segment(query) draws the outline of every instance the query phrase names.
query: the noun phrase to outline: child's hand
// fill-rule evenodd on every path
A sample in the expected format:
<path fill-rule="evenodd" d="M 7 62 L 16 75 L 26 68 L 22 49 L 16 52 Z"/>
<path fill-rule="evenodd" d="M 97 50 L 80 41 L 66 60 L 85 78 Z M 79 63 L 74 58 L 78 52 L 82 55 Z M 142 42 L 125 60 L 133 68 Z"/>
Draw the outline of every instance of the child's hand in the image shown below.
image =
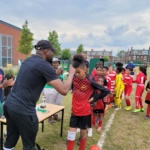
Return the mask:
<path fill-rule="evenodd" d="M 62 74 L 63 72 L 62 68 L 58 68 L 56 71 L 56 73 L 58 76 Z"/>
<path fill-rule="evenodd" d="M 94 97 L 90 98 L 88 102 L 90 103 L 93 102 L 94 98 L 92 98 Z"/>
<path fill-rule="evenodd" d="M 14 80 L 12 79 L 8 79 L 10 80 L 5 79 L 2 84 L 3 86 L 3 88 L 10 86 L 13 86 L 14 84 Z"/>

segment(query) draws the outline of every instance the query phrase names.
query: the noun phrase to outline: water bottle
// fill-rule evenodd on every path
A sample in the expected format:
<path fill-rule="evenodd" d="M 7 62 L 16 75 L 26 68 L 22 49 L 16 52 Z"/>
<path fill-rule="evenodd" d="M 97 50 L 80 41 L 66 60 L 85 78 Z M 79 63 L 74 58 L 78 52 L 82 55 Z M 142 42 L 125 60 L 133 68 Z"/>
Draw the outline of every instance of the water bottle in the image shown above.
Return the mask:
<path fill-rule="evenodd" d="M 44 96 L 42 96 L 42 102 L 40 106 L 40 108 L 46 108 L 46 104 L 45 103 L 46 97 Z"/>

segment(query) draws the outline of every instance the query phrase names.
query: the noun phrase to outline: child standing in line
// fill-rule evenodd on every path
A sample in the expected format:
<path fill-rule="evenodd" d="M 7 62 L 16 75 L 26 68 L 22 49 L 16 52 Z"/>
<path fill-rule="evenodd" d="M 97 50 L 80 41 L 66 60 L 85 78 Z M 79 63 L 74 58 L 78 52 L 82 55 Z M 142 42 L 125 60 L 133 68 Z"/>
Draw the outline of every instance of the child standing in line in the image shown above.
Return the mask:
<path fill-rule="evenodd" d="M 112 95 L 110 95 L 110 107 L 111 107 L 114 101 L 114 95 L 113 97 L 115 86 L 115 85 L 116 72 L 117 71 L 113 70 L 113 66 L 111 64 L 109 67 L 109 75 L 108 76 L 110 77 L 111 81 L 111 87 L 110 92 L 111 90 Z"/>
<path fill-rule="evenodd" d="M 77 69 L 76 70 L 75 76 L 73 80 L 72 87 L 72 112 L 70 120 L 70 127 L 68 132 L 67 141 L 68 139 L 67 146 L 67 150 L 73 150 L 74 148 L 74 143 L 76 136 L 76 132 L 77 128 L 80 128 L 80 139 L 79 150 L 84 150 L 86 145 L 87 129 L 87 128 L 89 124 L 89 120 L 91 120 L 91 109 L 90 102 L 92 102 L 93 101 L 89 101 L 92 96 L 93 96 L 94 90 L 100 89 L 101 93 L 97 95 L 94 95 L 94 100 L 93 102 L 99 100 L 97 99 L 101 99 L 106 96 L 109 92 L 109 90 L 108 90 L 96 83 L 86 75 L 87 70 L 86 66 L 84 62 L 84 59 L 82 55 L 75 55 L 73 59 L 73 67 Z"/>
<path fill-rule="evenodd" d="M 146 114 L 145 119 L 149 119 L 150 117 L 150 80 L 147 84 L 146 88 L 147 94 L 146 95 L 145 102 L 147 105 L 147 110 Z"/>
<path fill-rule="evenodd" d="M 96 124 L 96 121 L 98 123 L 98 127 L 97 130 L 100 131 L 102 126 L 102 121 L 103 123 L 102 119 L 104 116 L 105 107 L 105 103 L 104 103 L 103 99 L 99 100 L 97 102 L 93 103 L 93 113 L 92 117 L 93 115 L 92 120 L 92 124 L 93 128 Z M 99 79 L 97 83 L 102 86 L 104 86 L 104 81 L 105 79 L 103 78 L 99 78 Z M 99 90 L 96 92 L 101 92 Z"/>
<path fill-rule="evenodd" d="M 121 98 L 124 88 L 123 78 L 122 73 L 122 67 L 120 66 L 118 66 L 116 71 L 117 73 L 115 81 L 115 103 L 117 108 L 115 109 L 120 109 L 122 107 L 121 104 L 122 101 Z"/>
<path fill-rule="evenodd" d="M 103 68 L 103 75 L 106 79 L 107 83 L 107 86 L 104 87 L 107 88 L 109 91 L 111 88 L 111 78 L 109 76 L 109 71 L 108 73 L 109 68 L 105 66 Z M 110 105 L 110 95 L 111 94 L 107 95 L 105 99 L 106 103 L 106 110 L 110 107 L 112 107 L 112 105 Z"/>
<path fill-rule="evenodd" d="M 144 91 L 144 84 L 146 79 L 147 81 L 147 78 L 144 74 L 143 72 L 145 68 L 144 66 L 139 66 L 139 71 L 140 71 L 136 76 L 136 80 L 132 81 L 137 84 L 135 95 L 135 99 L 136 107 L 133 112 L 136 113 L 142 111 L 140 112 L 144 112 L 144 108 L 142 102 L 142 95 Z"/>
<path fill-rule="evenodd" d="M 132 109 L 131 104 L 129 98 L 130 95 L 132 91 L 132 86 L 133 78 L 131 74 L 131 73 L 133 70 L 133 68 L 129 67 L 131 68 L 126 68 L 126 73 L 123 78 L 123 80 L 125 87 L 124 91 L 125 95 L 126 106 L 127 105 L 124 109 L 127 110 L 127 111 Z"/>

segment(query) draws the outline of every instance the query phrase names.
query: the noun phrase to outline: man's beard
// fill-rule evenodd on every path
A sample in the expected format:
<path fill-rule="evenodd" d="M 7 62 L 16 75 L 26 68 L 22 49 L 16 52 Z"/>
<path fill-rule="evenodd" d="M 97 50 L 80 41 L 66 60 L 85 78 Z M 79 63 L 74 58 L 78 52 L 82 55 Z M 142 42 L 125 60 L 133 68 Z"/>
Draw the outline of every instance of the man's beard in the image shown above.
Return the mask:
<path fill-rule="evenodd" d="M 52 66 L 52 58 L 48 60 L 47 60 Z"/>

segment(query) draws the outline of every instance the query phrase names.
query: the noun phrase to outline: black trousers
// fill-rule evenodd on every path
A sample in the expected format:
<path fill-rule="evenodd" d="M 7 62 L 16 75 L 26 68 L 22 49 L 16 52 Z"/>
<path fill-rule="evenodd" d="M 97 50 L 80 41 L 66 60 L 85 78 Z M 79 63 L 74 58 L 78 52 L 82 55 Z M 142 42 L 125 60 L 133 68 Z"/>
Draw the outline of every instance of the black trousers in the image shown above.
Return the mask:
<path fill-rule="evenodd" d="M 30 115 L 32 116 L 24 115 L 20 114 L 8 109 L 4 104 L 4 114 L 7 120 L 7 136 L 6 141 L 4 145 L 5 148 L 12 148 L 16 145 L 20 135 L 22 140 L 23 146 L 23 150 L 36 150 L 35 145 L 35 141 L 38 129 L 38 119 L 36 115 Z"/>

